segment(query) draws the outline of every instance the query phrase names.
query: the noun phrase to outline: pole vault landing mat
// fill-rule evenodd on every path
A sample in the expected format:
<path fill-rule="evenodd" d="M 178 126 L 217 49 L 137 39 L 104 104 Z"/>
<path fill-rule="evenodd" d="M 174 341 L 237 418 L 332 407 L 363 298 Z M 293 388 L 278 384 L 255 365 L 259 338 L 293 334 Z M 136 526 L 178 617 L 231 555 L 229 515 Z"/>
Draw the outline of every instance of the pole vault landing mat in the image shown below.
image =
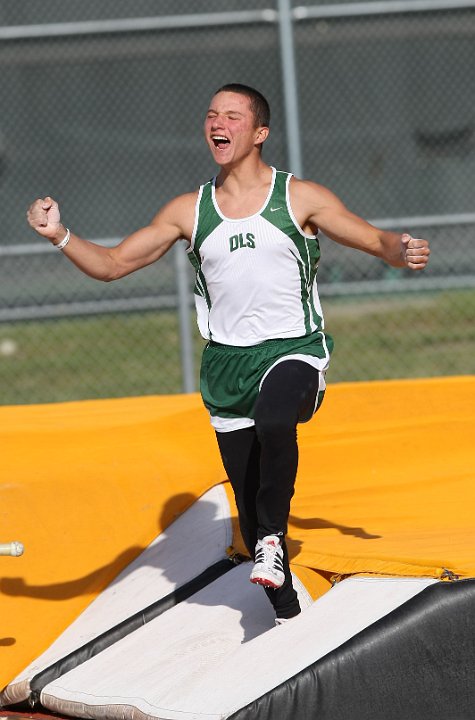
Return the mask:
<path fill-rule="evenodd" d="M 38 698 L 42 706 L 64 717 L 133 720 L 225 720 L 287 720 L 349 720 L 471 720 L 475 699 L 472 674 L 475 660 L 473 630 L 475 619 L 475 580 L 446 583 L 426 579 L 382 578 L 351 578 L 342 581 L 285 626 L 268 629 L 246 641 L 242 631 L 252 613 L 259 612 L 251 598 L 253 588 L 247 581 L 247 568 L 243 565 L 229 572 L 185 602 L 181 603 L 69 672 L 65 672 L 40 690 Z M 229 594 L 235 598 L 229 608 Z"/>
<path fill-rule="evenodd" d="M 403 679 L 413 691 L 425 683 L 429 689 L 435 667 L 444 668 L 444 657 L 450 657 L 450 668 L 456 661 L 458 677 L 443 690 L 447 698 L 459 693 L 470 656 L 470 646 L 464 647 L 460 636 L 473 628 L 475 599 L 470 581 L 447 583 L 432 578 L 352 577 L 342 580 L 314 602 L 297 577 L 293 576 L 303 612 L 285 625 L 274 628 L 272 609 L 262 589 L 249 583 L 250 562 L 235 565 L 225 556 L 231 529 L 230 509 L 225 488 L 220 484 L 206 493 L 151 543 L 41 656 L 8 685 L 0 696 L 4 707 L 26 701 L 64 717 L 131 720 L 218 720 L 228 718 L 306 718 L 318 708 L 317 718 L 333 718 L 340 702 L 356 703 L 360 682 L 387 697 L 388 687 L 377 674 L 398 667 L 398 676 L 388 684 L 391 690 Z M 384 718 L 398 717 L 386 708 Z M 325 692 L 321 692 L 321 677 L 326 677 Z M 432 689 L 440 707 L 440 693 Z M 328 693 L 334 691 L 333 701 L 329 704 Z"/>
<path fill-rule="evenodd" d="M 231 529 L 230 509 L 224 487 L 219 484 L 206 493 L 162 533 L 79 617 L 40 657 L 24 670 L 0 695 L 3 706 L 27 702 L 61 716 L 106 720 L 243 720 L 317 717 L 322 720 L 348 717 L 347 712 L 360 701 L 362 715 L 352 714 L 350 718 L 400 719 L 409 696 L 415 707 L 424 687 L 424 708 L 430 708 L 430 716 L 419 706 L 417 720 L 435 720 L 433 703 L 439 712 L 444 698 L 460 704 L 470 700 L 470 670 L 475 660 L 472 629 L 475 622 L 475 581 L 441 582 L 433 578 L 353 576 L 342 580 L 314 602 L 296 575 L 293 580 L 304 612 L 286 624 L 274 628 L 272 609 L 262 589 L 249 583 L 250 563 L 233 564 L 225 555 Z M 399 707 L 395 696 L 387 708 L 388 696 L 398 688 Z M 375 714 L 368 715 L 368 697 Z"/>
<path fill-rule="evenodd" d="M 236 510 L 199 397 L 143 398 L 0 409 L 0 456 L 2 541 L 21 540 L 26 552 L 19 558 L 0 558 L 0 705 L 5 715 L 23 710 L 96 720 L 473 720 L 475 650 L 474 475 L 475 377 L 414 381 L 350 384 L 333 387 L 315 420 L 299 429 L 301 459 L 287 537 L 294 583 L 303 612 L 285 625 L 275 627 L 273 610 L 262 589 L 249 583 L 250 562 L 234 562 L 229 546 L 243 553 L 236 527 Z"/>

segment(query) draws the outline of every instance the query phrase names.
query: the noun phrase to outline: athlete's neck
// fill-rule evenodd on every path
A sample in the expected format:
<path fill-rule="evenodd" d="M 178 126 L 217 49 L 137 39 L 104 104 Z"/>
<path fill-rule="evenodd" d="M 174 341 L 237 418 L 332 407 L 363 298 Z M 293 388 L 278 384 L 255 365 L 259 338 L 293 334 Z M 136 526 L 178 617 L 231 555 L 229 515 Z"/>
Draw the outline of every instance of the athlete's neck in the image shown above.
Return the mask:
<path fill-rule="evenodd" d="M 265 184 L 269 185 L 272 177 L 272 168 L 259 158 L 247 158 L 245 162 L 241 162 L 233 166 L 222 166 L 216 180 L 216 188 L 219 193 L 238 197 L 249 193 L 260 188 Z"/>
<path fill-rule="evenodd" d="M 250 166 L 236 168 L 231 170 L 222 168 L 216 180 L 216 200 L 222 213 L 227 217 L 237 219 L 251 216 L 258 212 L 262 207 L 268 194 L 272 180 L 272 168 L 262 162 L 251 170 Z"/>

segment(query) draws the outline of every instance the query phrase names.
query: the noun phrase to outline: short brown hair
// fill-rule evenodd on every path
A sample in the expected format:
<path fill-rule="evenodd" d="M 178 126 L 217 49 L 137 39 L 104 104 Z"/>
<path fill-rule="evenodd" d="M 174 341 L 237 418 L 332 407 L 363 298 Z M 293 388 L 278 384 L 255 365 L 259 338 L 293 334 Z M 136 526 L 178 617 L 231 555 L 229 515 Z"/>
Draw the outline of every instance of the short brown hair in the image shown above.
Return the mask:
<path fill-rule="evenodd" d="M 270 123 L 270 109 L 269 104 L 265 97 L 257 90 L 249 86 L 238 83 L 230 83 L 219 88 L 215 93 L 215 95 L 221 92 L 231 92 L 243 95 L 249 98 L 251 110 L 252 110 L 255 120 L 255 127 L 269 127 Z"/>

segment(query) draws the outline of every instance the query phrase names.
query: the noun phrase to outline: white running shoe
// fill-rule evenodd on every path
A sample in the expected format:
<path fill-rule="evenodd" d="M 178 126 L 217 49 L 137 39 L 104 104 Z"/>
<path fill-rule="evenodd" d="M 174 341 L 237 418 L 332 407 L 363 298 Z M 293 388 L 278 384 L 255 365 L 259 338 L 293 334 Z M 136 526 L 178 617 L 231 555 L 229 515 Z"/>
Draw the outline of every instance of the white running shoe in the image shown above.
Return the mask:
<path fill-rule="evenodd" d="M 285 577 L 283 569 L 283 550 L 278 536 L 274 535 L 269 535 L 258 541 L 256 545 L 255 554 L 255 563 L 252 571 L 250 577 L 251 582 L 275 589 L 279 588 L 283 585 Z"/>

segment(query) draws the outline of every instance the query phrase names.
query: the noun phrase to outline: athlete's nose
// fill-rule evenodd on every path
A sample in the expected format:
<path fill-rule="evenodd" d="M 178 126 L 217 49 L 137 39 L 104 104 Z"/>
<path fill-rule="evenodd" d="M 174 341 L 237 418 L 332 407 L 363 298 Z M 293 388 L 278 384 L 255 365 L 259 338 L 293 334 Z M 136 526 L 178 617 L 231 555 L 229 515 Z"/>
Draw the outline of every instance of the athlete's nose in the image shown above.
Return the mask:
<path fill-rule="evenodd" d="M 211 130 L 214 131 L 220 130 L 224 129 L 224 123 L 217 117 L 215 117 L 211 125 Z"/>

